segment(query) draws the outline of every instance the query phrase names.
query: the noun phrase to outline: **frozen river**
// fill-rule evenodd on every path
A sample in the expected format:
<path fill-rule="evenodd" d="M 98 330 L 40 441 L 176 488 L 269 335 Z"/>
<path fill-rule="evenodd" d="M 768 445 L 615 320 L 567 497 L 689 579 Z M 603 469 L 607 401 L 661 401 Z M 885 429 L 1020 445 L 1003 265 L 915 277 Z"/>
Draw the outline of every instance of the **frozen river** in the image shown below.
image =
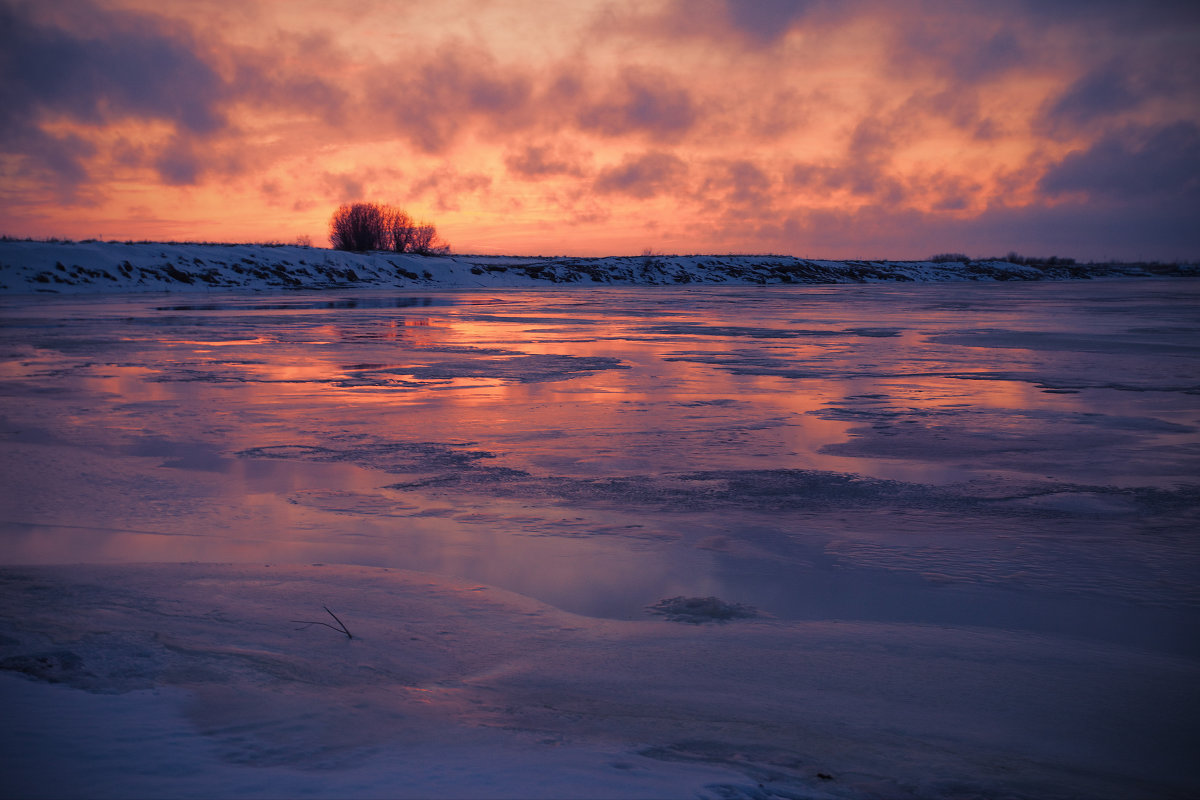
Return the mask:
<path fill-rule="evenodd" d="M 712 597 L 756 609 L 761 619 L 918 625 L 1047 637 L 1064 648 L 1097 646 L 1195 662 L 1200 646 L 1200 281 L 1089 282 L 780 287 L 238 294 L 0 299 L 0 560 L 7 565 L 169 562 L 350 565 L 410 570 L 505 590 L 583 617 L 622 621 L 653 620 L 647 608 L 668 597 Z"/>
<path fill-rule="evenodd" d="M 590 616 L 633 617 L 663 596 L 714 595 L 790 618 L 887 619 L 1056 629 L 1105 638 L 1146 637 L 1162 648 L 1197 651 L 1196 609 L 1200 448 L 1200 287 L 1191 282 L 878 286 L 793 289 L 629 289 L 556 292 L 104 298 L 7 303 L 3 333 L 3 547 L 6 562 L 319 561 L 416 569 L 487 582 Z"/>

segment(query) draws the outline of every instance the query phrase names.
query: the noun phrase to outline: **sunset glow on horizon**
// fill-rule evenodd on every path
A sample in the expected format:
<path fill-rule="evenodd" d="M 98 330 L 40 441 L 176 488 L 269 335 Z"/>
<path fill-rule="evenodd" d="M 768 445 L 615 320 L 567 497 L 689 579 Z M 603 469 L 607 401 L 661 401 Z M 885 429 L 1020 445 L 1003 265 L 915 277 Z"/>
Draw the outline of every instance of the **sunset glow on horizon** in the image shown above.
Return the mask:
<path fill-rule="evenodd" d="M 1062 255 L 1085 259 L 1197 259 L 1200 248 L 1200 13 L 1191 3 L 1003 3 L 685 0 L 546 3 L 497 0 L 338 3 L 113 0 L 26 2 L 0 0 L 0 176 L 0 232 L 11 236 L 210 241 L 311 241 L 327 247 L 329 215 L 341 203 L 363 200 L 391 203 L 435 224 L 456 252 L 583 255 L 772 251 L 816 258 L 924 258 L 936 253 Z"/>

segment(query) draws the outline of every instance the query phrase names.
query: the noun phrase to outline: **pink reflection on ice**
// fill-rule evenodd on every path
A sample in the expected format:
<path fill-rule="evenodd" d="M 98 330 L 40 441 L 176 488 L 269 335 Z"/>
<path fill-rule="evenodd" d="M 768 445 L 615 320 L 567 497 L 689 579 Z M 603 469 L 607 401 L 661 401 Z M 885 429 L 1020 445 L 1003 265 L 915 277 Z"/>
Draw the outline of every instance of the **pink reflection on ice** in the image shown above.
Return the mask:
<path fill-rule="evenodd" d="M 792 614 L 878 613 L 903 604 L 912 574 L 929 586 L 1005 586 L 1018 578 L 1051 586 L 1077 555 L 1056 534 L 1080 524 L 1108 527 L 1100 561 L 1070 584 L 1100 591 L 1120 557 L 1121 514 L 1078 521 L 1101 486 L 1168 488 L 1195 475 L 1195 406 L 1174 390 L 1176 362 L 1128 351 L 1067 350 L 1040 335 L 1067 327 L 1102 348 L 1173 335 L 1193 306 L 1131 305 L 1119 315 L 1090 309 L 1117 291 L 1094 285 L 1072 306 L 1046 287 L 924 287 L 543 291 L 440 295 L 429 302 L 364 302 L 325 307 L 302 296 L 283 304 L 250 297 L 159 307 L 160 299 L 65 301 L 42 312 L 67 322 L 11 334 L 0 375 L 14 389 L 2 408 L 9 429 L 7 491 L 0 514 L 13 561 L 267 560 L 404 566 L 505 586 L 574 610 L 628 617 L 662 596 L 752 593 Z M 832 564 L 862 570 L 860 578 L 832 580 Z M 32 305 L 13 311 L 13 324 L 42 318 Z M 1131 519 L 1158 513 L 1126 498 Z M 1175 592 L 1177 574 L 1156 583 Z"/>

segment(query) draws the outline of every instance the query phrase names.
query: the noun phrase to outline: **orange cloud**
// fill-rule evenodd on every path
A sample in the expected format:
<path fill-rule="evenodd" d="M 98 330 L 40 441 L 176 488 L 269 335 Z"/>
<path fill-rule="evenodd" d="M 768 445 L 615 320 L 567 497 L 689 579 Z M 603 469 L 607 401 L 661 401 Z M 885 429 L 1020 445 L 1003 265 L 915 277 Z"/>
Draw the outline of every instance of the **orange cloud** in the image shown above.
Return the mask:
<path fill-rule="evenodd" d="M 207 239 L 324 239 L 331 209 L 350 199 L 378 199 L 435 221 L 460 250 L 575 253 L 638 252 L 645 247 L 698 251 L 781 251 L 827 257 L 921 257 L 951 249 L 983 256 L 1015 249 L 1087 257 L 1200 257 L 1194 214 L 1200 205 L 1200 16 L 1189 5 L 1161 4 L 1134 13 L 1125 4 L 1025 4 L 792 0 L 604 0 L 548 6 L 450 0 L 438 5 L 357 4 L 349 9 L 311 1 L 162 4 L 141 0 L 41 4 L 0 2 L 0 208 L 9 234 Z"/>

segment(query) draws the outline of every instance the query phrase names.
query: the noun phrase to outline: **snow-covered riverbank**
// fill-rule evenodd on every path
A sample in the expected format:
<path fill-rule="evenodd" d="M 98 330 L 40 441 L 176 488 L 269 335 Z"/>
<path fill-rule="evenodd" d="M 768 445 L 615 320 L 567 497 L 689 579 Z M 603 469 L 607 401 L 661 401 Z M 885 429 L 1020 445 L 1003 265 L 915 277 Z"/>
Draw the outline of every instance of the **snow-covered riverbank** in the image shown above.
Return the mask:
<path fill-rule="evenodd" d="M 256 290 L 391 287 L 466 288 L 560 284 L 672 285 L 687 284 L 831 284 L 924 281 L 1002 281 L 1061 280 L 1111 277 L 1200 276 L 1197 265 L 1029 265 L 998 260 L 967 262 L 836 261 L 803 259 L 789 256 L 703 256 L 653 255 L 632 257 L 560 258 L 451 255 L 435 257 L 388 253 L 353 253 L 302 246 L 92 242 L 37 242 L 0 240 L 0 293 L 203 292 L 226 289 Z"/>

